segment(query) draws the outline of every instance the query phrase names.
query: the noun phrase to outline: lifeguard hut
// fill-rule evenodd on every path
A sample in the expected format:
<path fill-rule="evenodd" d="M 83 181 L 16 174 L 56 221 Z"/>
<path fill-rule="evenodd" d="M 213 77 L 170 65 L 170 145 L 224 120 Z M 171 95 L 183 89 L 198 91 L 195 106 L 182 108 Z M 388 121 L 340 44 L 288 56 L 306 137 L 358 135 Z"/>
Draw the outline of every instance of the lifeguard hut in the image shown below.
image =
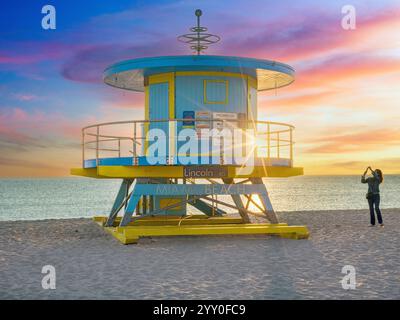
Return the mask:
<path fill-rule="evenodd" d="M 293 166 L 293 125 L 257 120 L 257 92 L 285 87 L 294 81 L 294 71 L 290 66 L 274 61 L 239 57 L 202 55 L 209 45 L 219 41 L 219 37 L 208 33 L 206 28 L 200 25 L 201 10 L 196 10 L 197 26 L 190 29 L 191 33 L 180 36 L 178 40 L 188 43 L 195 54 L 186 56 L 164 56 L 128 60 L 111 65 L 104 72 L 104 82 L 112 87 L 145 93 L 144 120 L 129 120 L 91 125 L 82 129 L 82 168 L 72 168 L 70 174 L 95 178 L 123 179 L 108 216 L 93 217 L 97 222 L 123 243 L 136 243 L 140 237 L 151 236 L 253 234 L 277 235 L 297 239 L 308 238 L 309 232 L 305 226 L 290 226 L 280 222 L 274 211 L 263 178 L 303 175 L 303 168 Z M 133 117 L 133 111 L 127 111 L 127 118 Z"/>

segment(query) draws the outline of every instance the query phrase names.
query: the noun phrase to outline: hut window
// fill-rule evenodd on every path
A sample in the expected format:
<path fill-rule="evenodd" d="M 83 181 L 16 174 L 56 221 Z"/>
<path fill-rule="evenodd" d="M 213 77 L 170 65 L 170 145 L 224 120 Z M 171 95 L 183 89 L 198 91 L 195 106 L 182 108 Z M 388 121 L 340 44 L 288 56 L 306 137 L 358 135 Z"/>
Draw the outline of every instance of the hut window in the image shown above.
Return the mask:
<path fill-rule="evenodd" d="M 207 104 L 227 104 L 228 102 L 228 81 L 226 80 L 206 80 L 208 79 L 204 80 L 204 103 Z"/>

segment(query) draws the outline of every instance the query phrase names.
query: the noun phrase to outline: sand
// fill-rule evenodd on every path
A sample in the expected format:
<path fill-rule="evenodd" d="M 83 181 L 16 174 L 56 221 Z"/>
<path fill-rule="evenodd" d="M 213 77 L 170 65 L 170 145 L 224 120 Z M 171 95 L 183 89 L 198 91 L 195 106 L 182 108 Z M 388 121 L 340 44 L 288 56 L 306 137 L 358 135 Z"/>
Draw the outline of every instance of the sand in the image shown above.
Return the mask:
<path fill-rule="evenodd" d="M 281 220 L 294 224 L 307 224 L 311 232 L 310 240 L 293 240 L 262 236 L 224 236 L 145 238 L 139 244 L 126 246 L 119 243 L 89 219 L 0 222 L 0 299 L 205 299 L 400 299 L 400 209 L 387 209 L 383 211 L 385 228 L 368 228 L 368 212 L 364 210 L 284 213 L 279 213 Z M 42 267 L 49 264 L 56 268 L 56 290 L 45 290 L 41 288 Z M 344 265 L 353 265 L 356 269 L 356 290 L 343 290 L 340 281 L 344 275 L 341 271 Z"/>

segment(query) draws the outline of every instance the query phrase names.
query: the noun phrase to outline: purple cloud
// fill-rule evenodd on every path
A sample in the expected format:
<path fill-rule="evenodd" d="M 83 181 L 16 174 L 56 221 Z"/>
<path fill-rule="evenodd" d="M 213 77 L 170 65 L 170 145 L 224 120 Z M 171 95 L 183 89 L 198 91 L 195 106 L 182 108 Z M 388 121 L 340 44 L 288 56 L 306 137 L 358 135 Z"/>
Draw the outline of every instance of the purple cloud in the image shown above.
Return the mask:
<path fill-rule="evenodd" d="M 158 42 L 135 46 L 129 45 L 113 45 L 109 44 L 105 45 L 99 45 L 77 51 L 62 67 L 61 72 L 62 76 L 68 80 L 93 83 L 102 83 L 102 74 L 105 68 L 112 64 L 123 60 L 142 57 L 157 55 L 170 55 L 182 53 L 185 48 L 179 48 L 179 46 L 171 46 L 169 41 L 177 41 L 174 39 L 165 39 Z"/>

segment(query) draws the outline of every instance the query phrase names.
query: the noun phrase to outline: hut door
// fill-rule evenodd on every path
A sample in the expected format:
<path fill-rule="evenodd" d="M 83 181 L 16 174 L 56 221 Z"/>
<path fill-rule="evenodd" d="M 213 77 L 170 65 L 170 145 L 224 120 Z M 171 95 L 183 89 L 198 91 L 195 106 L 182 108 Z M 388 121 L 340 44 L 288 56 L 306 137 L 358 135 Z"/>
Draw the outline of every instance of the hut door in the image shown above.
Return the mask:
<path fill-rule="evenodd" d="M 166 155 L 167 157 L 173 155 L 175 149 L 171 149 L 175 147 L 174 138 L 175 140 L 174 129 L 175 123 L 168 120 L 175 118 L 174 113 L 174 79 L 173 74 L 167 73 L 169 74 L 161 74 L 150 77 L 148 89 L 148 120 L 155 122 L 149 122 L 148 129 L 159 129 L 163 131 L 165 135 L 165 142 L 167 154 Z"/>
<path fill-rule="evenodd" d="M 169 86 L 168 82 L 161 83 L 151 84 L 149 90 L 149 106 L 150 104 L 149 113 L 149 120 L 169 120 L 169 103 L 168 98 Z M 168 128 L 168 122 L 150 122 L 150 128 L 159 128 L 164 130 Z M 167 130 L 164 132 L 167 134 Z"/>

